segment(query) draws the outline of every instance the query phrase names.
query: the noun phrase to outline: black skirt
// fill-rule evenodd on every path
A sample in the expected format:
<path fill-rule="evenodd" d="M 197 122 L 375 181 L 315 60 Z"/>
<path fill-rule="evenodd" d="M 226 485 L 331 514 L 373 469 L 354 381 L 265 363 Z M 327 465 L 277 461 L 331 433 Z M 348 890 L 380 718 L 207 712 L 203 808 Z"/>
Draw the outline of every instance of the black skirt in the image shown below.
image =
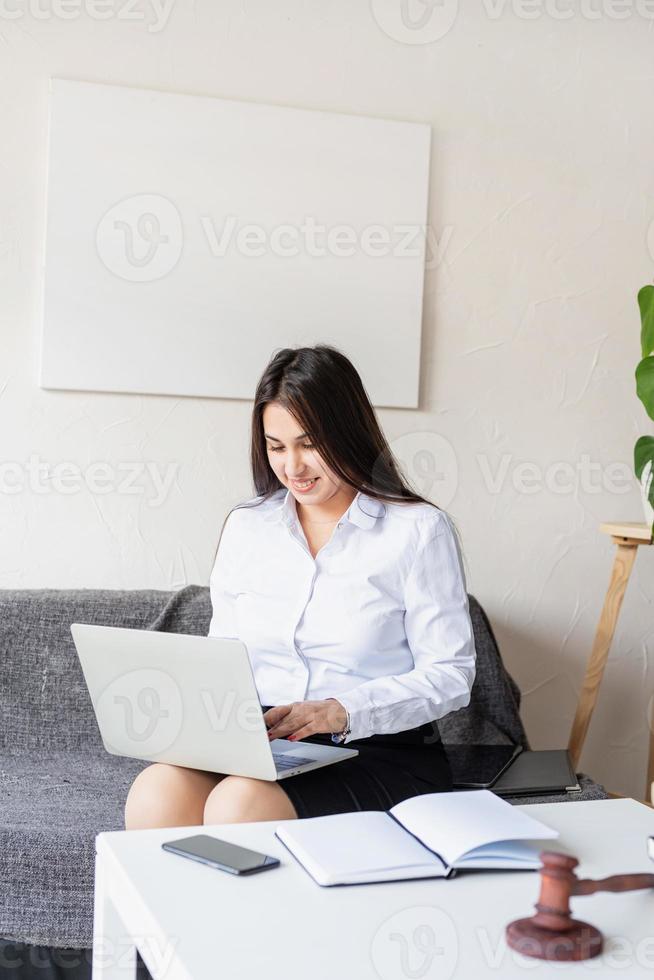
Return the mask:
<path fill-rule="evenodd" d="M 392 734 L 378 734 L 344 743 L 343 747 L 358 749 L 360 753 L 355 757 L 284 779 L 278 783 L 292 802 L 299 818 L 366 810 L 386 810 L 405 799 L 418 795 L 452 790 L 452 777 L 449 764 L 436 724 L 432 722 L 409 730 Z M 333 745 L 330 733 L 321 733 L 303 738 L 296 744 L 313 743 Z M 261 706 L 264 713 L 271 706 Z"/>

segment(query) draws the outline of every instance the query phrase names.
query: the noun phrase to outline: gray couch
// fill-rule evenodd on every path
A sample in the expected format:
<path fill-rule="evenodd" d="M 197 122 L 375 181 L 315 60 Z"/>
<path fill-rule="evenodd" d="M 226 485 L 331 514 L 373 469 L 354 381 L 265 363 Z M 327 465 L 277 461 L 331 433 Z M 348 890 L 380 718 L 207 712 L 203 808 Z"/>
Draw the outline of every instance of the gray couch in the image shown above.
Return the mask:
<path fill-rule="evenodd" d="M 0 590 L 1 653 L 0 698 L 0 937 L 18 942 L 59 949 L 87 949 L 92 945 L 94 838 L 101 831 L 124 829 L 124 802 L 133 779 L 148 763 L 108 754 L 103 746 L 70 632 L 72 621 L 201 635 L 207 635 L 212 611 L 208 587 L 190 586 L 176 592 L 148 590 Z M 493 632 L 481 605 L 469 597 L 479 661 L 470 705 L 437 723 L 444 742 L 488 743 L 511 742 L 530 748 L 519 714 L 520 692 L 503 667 Z M 581 774 L 582 799 L 606 798 L 603 788 Z M 39 977 L 66 975 L 41 971 Z"/>

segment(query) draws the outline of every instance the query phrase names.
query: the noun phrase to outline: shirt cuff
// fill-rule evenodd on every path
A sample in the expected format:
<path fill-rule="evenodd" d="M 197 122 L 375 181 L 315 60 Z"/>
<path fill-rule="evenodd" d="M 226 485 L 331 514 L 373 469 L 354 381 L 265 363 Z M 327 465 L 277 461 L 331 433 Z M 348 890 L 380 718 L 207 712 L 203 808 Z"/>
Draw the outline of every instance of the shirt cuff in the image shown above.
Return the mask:
<path fill-rule="evenodd" d="M 372 709 L 365 695 L 357 694 L 355 689 L 345 694 L 332 695 L 345 709 L 349 718 L 350 733 L 340 744 L 344 745 L 353 740 L 366 738 L 375 733 L 372 722 Z"/>

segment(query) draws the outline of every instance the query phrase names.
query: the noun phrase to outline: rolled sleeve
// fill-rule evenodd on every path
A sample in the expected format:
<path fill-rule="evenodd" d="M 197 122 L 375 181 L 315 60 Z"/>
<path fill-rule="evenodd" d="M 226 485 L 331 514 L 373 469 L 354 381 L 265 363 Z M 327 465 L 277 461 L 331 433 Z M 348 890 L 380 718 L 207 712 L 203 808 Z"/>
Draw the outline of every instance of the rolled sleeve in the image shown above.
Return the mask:
<path fill-rule="evenodd" d="M 343 743 L 378 733 L 396 733 L 437 720 L 469 704 L 476 671 L 476 653 L 464 571 L 458 542 L 448 515 L 439 510 L 436 522 L 429 522 L 405 583 L 405 630 L 415 667 L 406 673 L 386 676 L 367 681 L 348 691 L 334 695 L 346 709 L 350 717 L 351 733 Z"/>

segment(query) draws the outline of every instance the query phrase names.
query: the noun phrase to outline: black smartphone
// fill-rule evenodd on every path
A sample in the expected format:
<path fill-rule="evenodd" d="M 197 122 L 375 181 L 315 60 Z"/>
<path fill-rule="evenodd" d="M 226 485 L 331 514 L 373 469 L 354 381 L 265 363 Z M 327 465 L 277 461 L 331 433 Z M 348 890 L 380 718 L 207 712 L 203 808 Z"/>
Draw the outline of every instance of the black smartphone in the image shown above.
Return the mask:
<path fill-rule="evenodd" d="M 164 842 L 162 848 L 176 854 L 237 875 L 253 874 L 280 865 L 279 859 L 205 834 L 198 834 L 190 837 Z"/>

